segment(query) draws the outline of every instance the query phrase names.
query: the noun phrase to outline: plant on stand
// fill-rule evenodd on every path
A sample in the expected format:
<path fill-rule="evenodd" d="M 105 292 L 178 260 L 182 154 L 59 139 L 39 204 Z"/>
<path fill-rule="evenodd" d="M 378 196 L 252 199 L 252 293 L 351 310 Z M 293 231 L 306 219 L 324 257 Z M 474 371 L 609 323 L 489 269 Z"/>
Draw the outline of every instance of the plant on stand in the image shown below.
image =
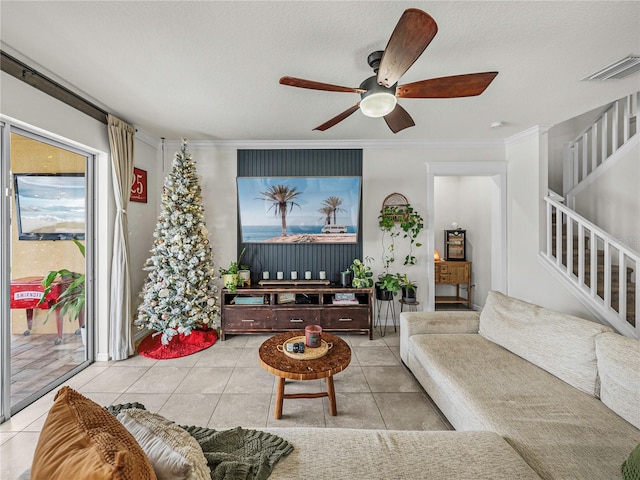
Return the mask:
<path fill-rule="evenodd" d="M 407 274 L 398 274 L 398 278 L 402 291 L 402 300 L 407 303 L 416 303 L 416 296 L 417 284 L 408 278 Z"/>
<path fill-rule="evenodd" d="M 388 301 L 393 299 L 397 293 L 401 290 L 400 282 L 397 274 L 394 274 L 386 272 L 378 276 L 378 280 L 376 283 L 376 297 L 380 300 Z"/>

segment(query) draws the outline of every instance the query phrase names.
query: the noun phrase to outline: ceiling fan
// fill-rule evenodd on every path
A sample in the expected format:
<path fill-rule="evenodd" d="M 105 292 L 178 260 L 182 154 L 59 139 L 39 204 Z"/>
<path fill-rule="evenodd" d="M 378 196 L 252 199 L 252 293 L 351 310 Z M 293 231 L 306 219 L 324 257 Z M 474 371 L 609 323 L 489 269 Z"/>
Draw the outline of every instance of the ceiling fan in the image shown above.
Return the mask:
<path fill-rule="evenodd" d="M 438 28 L 434 19 L 424 11 L 412 8 L 405 11 L 400 18 L 392 34 L 384 51 L 377 51 L 370 54 L 367 60 L 376 75 L 365 79 L 358 88 L 346 87 L 286 76 L 280 79 L 279 84 L 303 88 L 334 92 L 358 93 L 361 97 L 361 101 L 313 130 L 324 131 L 342 121 L 359 109 L 366 115 L 372 117 L 383 117 L 393 134 L 416 124 L 404 108 L 397 104 L 397 98 L 454 98 L 481 95 L 499 72 L 488 72 L 458 75 L 429 79 L 398 86 L 398 80 L 420 56 L 435 36 Z"/>

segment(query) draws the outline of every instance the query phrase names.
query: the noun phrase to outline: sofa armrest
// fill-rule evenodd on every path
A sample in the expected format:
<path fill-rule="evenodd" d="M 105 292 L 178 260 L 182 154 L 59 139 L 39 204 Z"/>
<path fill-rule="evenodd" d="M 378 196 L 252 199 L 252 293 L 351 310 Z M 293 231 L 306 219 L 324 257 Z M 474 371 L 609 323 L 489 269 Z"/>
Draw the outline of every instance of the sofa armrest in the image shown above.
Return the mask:
<path fill-rule="evenodd" d="M 407 356 L 408 342 L 410 336 L 418 334 L 459 334 L 478 333 L 479 325 L 480 312 L 472 311 L 436 311 L 432 312 L 402 312 L 400 315 L 400 353 L 402 359 L 406 364 L 408 360 Z"/>

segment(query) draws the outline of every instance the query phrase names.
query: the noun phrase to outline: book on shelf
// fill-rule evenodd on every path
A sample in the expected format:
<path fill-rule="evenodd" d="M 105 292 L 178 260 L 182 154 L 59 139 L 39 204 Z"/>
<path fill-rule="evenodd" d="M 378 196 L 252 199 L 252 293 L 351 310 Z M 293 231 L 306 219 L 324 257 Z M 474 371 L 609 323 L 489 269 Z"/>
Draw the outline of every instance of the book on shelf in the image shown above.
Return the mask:
<path fill-rule="evenodd" d="M 260 305 L 268 303 L 263 295 L 247 296 L 242 296 L 238 295 L 231 301 L 237 305 Z"/>
<path fill-rule="evenodd" d="M 351 292 L 346 293 L 344 292 L 339 292 L 334 295 L 335 300 L 355 300 L 355 293 Z"/>
<path fill-rule="evenodd" d="M 334 298 L 332 302 L 333 304 L 342 305 L 358 305 L 359 301 L 355 298 L 351 299 L 342 299 Z"/>

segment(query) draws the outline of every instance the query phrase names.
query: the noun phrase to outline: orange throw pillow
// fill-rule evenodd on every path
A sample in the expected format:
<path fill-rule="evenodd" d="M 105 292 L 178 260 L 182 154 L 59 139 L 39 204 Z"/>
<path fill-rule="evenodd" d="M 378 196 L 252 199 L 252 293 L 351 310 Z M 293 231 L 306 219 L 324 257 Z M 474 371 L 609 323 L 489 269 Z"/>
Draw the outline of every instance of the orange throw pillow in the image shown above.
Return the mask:
<path fill-rule="evenodd" d="M 31 468 L 31 480 L 80 479 L 103 480 L 156 480 L 156 476 L 150 462 L 134 438 L 114 416 L 102 407 L 69 387 L 63 387 L 57 392 L 54 403 L 47 416 L 38 440 Z"/>

